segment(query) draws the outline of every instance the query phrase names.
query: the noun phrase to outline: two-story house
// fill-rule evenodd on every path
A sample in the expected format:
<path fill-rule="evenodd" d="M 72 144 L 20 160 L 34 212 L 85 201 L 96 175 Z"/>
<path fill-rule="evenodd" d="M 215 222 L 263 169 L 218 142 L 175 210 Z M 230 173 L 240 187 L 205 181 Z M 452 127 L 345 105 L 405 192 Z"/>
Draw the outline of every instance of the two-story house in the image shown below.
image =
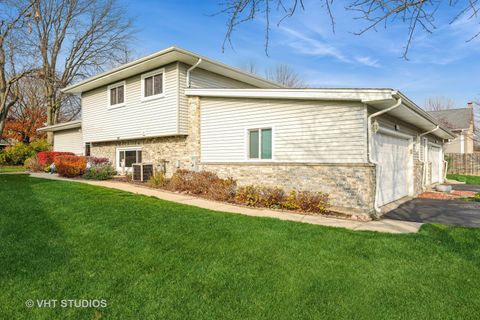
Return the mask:
<path fill-rule="evenodd" d="M 475 136 L 475 126 L 473 104 L 471 101 L 466 108 L 451 109 L 435 111 L 430 111 L 429 114 L 431 115 L 445 127 L 451 130 L 455 134 L 455 138 L 448 143 L 445 144 L 445 153 L 458 153 L 462 154 L 467 153 L 473 153 L 474 151 L 476 137 Z"/>
<path fill-rule="evenodd" d="M 417 194 L 427 187 L 443 181 L 443 143 L 454 137 L 451 133 L 399 91 L 391 89 L 290 89 L 183 49 L 172 47 L 65 88 L 64 92 L 81 95 L 82 105 L 82 121 L 43 128 L 55 133 L 55 149 L 111 159 L 120 173 L 127 171 L 133 163 L 149 162 L 165 170 L 168 177 L 179 168 L 212 171 L 224 177 L 233 177 L 241 184 L 276 185 L 284 188 L 328 192 L 335 210 L 359 213 L 366 217 L 379 212 L 384 205 Z"/>

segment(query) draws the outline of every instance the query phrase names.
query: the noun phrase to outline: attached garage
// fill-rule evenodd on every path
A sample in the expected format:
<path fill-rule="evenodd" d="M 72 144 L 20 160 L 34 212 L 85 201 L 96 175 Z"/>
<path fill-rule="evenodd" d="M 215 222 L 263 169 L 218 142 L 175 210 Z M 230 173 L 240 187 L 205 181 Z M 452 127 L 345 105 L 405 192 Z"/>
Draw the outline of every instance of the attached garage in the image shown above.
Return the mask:
<path fill-rule="evenodd" d="M 374 159 L 378 162 L 377 169 L 377 202 L 378 206 L 382 206 L 402 198 L 413 194 L 413 164 L 412 141 L 412 137 L 401 133 L 385 129 L 381 129 L 374 135 L 373 152 Z"/>
<path fill-rule="evenodd" d="M 84 155 L 84 147 L 82 134 L 81 121 L 70 121 L 72 122 L 63 123 L 51 126 L 46 127 L 39 129 L 39 131 L 48 132 L 52 132 L 54 141 L 53 146 L 53 150 L 59 152 L 71 152 L 78 155 Z"/>

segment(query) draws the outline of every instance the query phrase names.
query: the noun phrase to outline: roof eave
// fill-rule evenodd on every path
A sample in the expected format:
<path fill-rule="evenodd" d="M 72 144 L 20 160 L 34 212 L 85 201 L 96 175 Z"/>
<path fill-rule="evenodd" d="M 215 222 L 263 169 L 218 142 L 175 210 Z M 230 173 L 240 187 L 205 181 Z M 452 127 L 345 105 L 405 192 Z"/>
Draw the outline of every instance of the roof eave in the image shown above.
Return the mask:
<path fill-rule="evenodd" d="M 63 89 L 62 92 L 67 93 L 77 94 L 94 89 L 94 88 L 104 86 L 109 81 L 99 81 L 112 78 L 112 82 L 127 78 L 136 74 L 140 74 L 146 71 L 149 63 L 152 65 L 150 69 L 159 67 L 163 64 L 154 65 L 155 60 L 159 60 L 169 54 L 177 54 L 177 57 L 173 56 L 170 60 L 166 59 L 166 64 L 172 63 L 176 61 L 191 63 L 195 60 L 202 59 L 202 63 L 198 68 L 213 69 L 221 69 L 232 78 L 255 86 L 270 88 L 284 88 L 281 85 L 235 68 L 222 63 L 180 48 L 173 46 L 163 50 L 110 70 L 84 80 L 76 84 L 71 85 Z M 100 83 L 97 85 L 91 85 L 96 82 Z M 141 68 L 143 64 L 146 68 Z"/>

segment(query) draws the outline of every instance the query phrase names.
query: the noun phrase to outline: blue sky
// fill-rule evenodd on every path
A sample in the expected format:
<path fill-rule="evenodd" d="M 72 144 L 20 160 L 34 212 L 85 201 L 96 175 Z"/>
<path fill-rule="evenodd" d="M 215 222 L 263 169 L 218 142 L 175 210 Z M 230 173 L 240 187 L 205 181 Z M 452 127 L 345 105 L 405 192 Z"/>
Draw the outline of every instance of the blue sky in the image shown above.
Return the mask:
<path fill-rule="evenodd" d="M 242 25 L 233 36 L 233 49 L 227 46 L 225 52 L 221 52 L 225 31 L 226 15 L 211 16 L 221 9 L 216 1 L 179 0 L 175 1 L 123 1 L 136 25 L 135 53 L 140 57 L 172 45 L 176 45 L 234 66 L 240 67 L 254 60 L 263 77 L 263 69 L 282 63 L 292 66 L 311 87 L 386 87 L 400 90 L 422 106 L 427 97 L 440 96 L 452 98 L 459 107 L 464 107 L 467 102 L 480 97 L 480 62 L 480 39 L 467 42 L 480 28 L 475 21 L 462 19 L 452 24 L 446 24 L 454 9 L 446 7 L 440 8 L 437 20 L 438 29 L 432 34 L 418 34 L 409 55 L 409 62 L 401 58 L 407 35 L 405 26 L 400 24 L 392 25 L 389 29 L 370 32 L 358 37 L 352 33 L 360 30 L 364 22 L 354 19 L 354 14 L 346 12 L 338 3 L 334 9 L 337 30 L 334 34 L 323 9 L 313 0 L 305 0 L 306 11 L 298 11 L 296 16 L 286 20 L 278 27 L 273 24 L 270 37 L 269 56 L 264 55 L 264 28 L 262 20 Z"/>

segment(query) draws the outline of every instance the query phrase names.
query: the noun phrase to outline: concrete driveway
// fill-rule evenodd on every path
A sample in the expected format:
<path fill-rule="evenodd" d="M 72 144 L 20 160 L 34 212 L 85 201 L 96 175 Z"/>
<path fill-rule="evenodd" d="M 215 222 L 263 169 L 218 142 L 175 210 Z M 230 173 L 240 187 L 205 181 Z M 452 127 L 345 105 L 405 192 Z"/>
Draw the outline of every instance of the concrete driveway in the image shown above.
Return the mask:
<path fill-rule="evenodd" d="M 425 199 L 417 198 L 405 203 L 398 208 L 387 213 L 384 217 L 390 219 L 416 222 L 431 223 L 437 223 L 473 227 L 480 227 L 480 202 L 470 202 L 458 200 L 447 200 Z M 459 190 L 480 192 L 480 185 L 453 185 L 454 190 Z"/>

